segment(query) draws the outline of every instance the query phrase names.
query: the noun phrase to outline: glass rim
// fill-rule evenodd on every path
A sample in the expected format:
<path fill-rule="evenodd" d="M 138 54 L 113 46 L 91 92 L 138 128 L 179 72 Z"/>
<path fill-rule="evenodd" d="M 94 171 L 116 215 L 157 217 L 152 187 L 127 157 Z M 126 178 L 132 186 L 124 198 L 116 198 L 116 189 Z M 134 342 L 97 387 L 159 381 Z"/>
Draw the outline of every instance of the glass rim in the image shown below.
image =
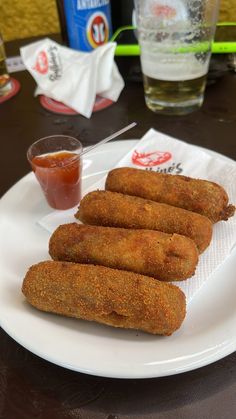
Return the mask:
<path fill-rule="evenodd" d="M 28 147 L 26 155 L 27 155 L 27 159 L 31 166 L 32 166 L 32 158 L 30 158 L 29 153 L 30 155 L 30 150 L 36 145 L 42 141 L 47 139 L 51 139 L 57 137 L 64 138 L 68 138 L 74 140 L 78 143 L 78 149 L 80 149 L 80 153 L 74 153 L 75 155 L 76 154 L 69 162 L 61 167 L 62 168 L 68 167 L 70 165 L 74 163 L 81 158 L 81 154 L 83 153 L 83 146 L 81 142 L 76 138 L 69 135 L 63 134 L 59 134 L 55 135 L 52 135 L 43 137 L 35 141 Z M 59 168 L 57 167 L 44 167 L 40 166 L 40 169 L 53 170 L 55 170 Z M 56 151 L 50 151 L 47 153 L 43 153 L 46 154 L 52 154 L 58 152 Z M 37 157 L 42 155 L 44 154 L 38 154 L 33 157 Z M 73 151 L 65 150 L 64 151 L 72 152 L 73 154 Z"/>

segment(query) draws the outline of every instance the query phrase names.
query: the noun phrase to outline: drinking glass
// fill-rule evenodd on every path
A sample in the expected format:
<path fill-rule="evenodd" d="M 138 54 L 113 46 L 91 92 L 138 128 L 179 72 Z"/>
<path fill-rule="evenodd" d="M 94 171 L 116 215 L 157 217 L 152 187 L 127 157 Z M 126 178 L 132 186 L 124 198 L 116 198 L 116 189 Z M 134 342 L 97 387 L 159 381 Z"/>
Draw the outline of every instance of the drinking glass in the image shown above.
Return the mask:
<path fill-rule="evenodd" d="M 6 57 L 3 39 L 0 32 L 0 97 L 3 96 L 4 96 L 10 92 L 11 90 L 11 80 L 7 70 L 6 61 Z"/>
<path fill-rule="evenodd" d="M 78 139 L 64 135 L 52 135 L 38 140 L 31 145 L 27 152 L 27 158 L 43 191 L 48 204 L 55 209 L 65 210 L 74 207 L 80 202 L 81 196 L 81 184 L 82 162 L 81 154 L 83 150 L 82 145 Z"/>
<path fill-rule="evenodd" d="M 179 115 L 188 113 L 198 109 L 203 103 L 206 81 L 211 55 L 211 47 L 215 31 L 219 6 L 219 0 L 135 0 L 135 11 L 141 55 L 141 65 L 143 76 L 145 101 L 149 109 L 158 113 Z"/>

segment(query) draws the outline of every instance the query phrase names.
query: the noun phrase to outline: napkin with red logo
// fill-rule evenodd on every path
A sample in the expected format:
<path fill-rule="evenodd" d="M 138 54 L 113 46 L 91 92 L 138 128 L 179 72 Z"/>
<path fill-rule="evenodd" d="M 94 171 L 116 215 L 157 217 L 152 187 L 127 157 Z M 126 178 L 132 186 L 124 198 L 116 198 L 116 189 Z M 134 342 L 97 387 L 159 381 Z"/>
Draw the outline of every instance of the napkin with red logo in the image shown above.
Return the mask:
<path fill-rule="evenodd" d="M 228 193 L 230 202 L 236 204 L 236 183 L 231 180 L 236 178 L 236 164 L 229 159 L 221 157 L 215 153 L 204 150 L 171 137 L 163 134 L 151 129 L 147 133 L 141 140 L 137 141 L 127 154 L 121 158 L 116 167 L 133 167 L 141 169 L 174 174 L 180 174 L 198 178 L 206 179 L 218 183 L 224 187 Z M 195 294 L 215 270 L 226 258 L 230 253 L 236 243 L 236 215 L 226 222 L 222 221 L 214 225 L 213 230 L 213 238 L 209 247 L 200 257 L 196 272 L 194 276 L 185 281 L 176 283 L 186 294 L 187 301 L 190 302 Z M 49 214 L 40 220 L 39 224 L 52 233 L 58 225 L 70 222 L 75 222 L 74 214 L 78 208 L 74 208 L 66 211 L 55 211 Z M 90 191 L 98 189 L 104 189 L 106 176 L 102 176 L 100 180 L 88 187 L 83 186 L 83 196 Z"/>
<path fill-rule="evenodd" d="M 22 59 L 27 69 L 31 73 L 37 84 L 35 95 L 43 94 L 55 100 L 63 103 L 89 119 L 90 118 L 97 95 L 98 95 L 116 102 L 124 86 L 124 82 L 114 61 L 114 56 L 116 44 L 111 42 L 103 45 L 88 53 L 74 50 L 63 46 L 48 38 L 23 46 L 20 50 Z"/>

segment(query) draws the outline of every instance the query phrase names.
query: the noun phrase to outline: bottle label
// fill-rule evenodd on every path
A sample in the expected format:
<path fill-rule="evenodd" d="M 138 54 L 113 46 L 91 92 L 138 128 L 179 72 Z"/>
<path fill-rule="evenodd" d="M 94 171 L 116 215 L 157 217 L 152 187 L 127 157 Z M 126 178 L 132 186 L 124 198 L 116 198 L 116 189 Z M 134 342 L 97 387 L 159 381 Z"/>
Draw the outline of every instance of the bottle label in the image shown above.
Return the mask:
<path fill-rule="evenodd" d="M 78 50 L 89 51 L 109 41 L 111 33 L 111 21 L 110 0 L 64 0 L 64 6 L 69 44 L 70 47 Z"/>

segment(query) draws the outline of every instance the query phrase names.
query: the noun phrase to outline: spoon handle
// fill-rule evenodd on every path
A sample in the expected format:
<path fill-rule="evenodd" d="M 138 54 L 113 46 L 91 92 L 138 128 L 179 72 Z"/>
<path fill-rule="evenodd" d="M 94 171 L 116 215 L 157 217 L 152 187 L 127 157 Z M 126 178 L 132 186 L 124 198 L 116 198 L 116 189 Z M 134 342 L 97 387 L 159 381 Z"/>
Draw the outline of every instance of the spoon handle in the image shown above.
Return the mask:
<path fill-rule="evenodd" d="M 111 140 L 115 138 L 132 128 L 138 124 L 135 122 L 134 122 L 114 133 L 102 140 L 97 143 L 96 144 L 89 147 L 80 154 L 83 155 L 87 153 L 101 145 L 106 143 Z"/>

